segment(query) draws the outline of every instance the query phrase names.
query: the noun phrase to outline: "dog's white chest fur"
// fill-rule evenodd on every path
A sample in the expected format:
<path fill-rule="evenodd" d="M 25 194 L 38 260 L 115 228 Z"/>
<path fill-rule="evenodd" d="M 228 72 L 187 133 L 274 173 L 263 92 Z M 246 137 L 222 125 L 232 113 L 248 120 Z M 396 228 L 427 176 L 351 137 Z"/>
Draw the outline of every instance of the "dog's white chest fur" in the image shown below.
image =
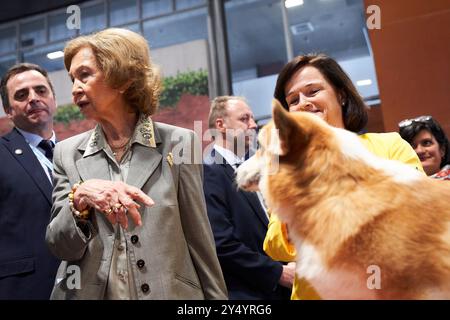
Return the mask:
<path fill-rule="evenodd" d="M 319 251 L 312 245 L 302 241 L 296 241 L 297 257 L 297 276 L 307 279 L 315 289 L 322 299 L 376 299 L 376 291 L 367 287 L 367 282 L 364 274 L 344 269 L 327 269 L 323 263 Z"/>
<path fill-rule="evenodd" d="M 296 241 L 295 245 L 297 250 L 297 273 L 308 280 L 316 278 L 325 272 L 325 267 L 323 266 L 319 252 L 315 248 L 315 247 L 303 241 Z"/>

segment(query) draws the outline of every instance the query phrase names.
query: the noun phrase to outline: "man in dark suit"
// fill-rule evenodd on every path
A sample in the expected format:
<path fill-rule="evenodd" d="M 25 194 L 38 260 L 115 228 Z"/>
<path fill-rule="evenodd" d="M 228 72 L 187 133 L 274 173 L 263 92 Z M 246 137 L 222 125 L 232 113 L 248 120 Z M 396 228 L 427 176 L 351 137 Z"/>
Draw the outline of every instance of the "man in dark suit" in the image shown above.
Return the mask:
<path fill-rule="evenodd" d="M 46 227 L 50 218 L 52 186 L 52 160 L 55 137 L 53 130 L 53 118 L 56 108 L 54 92 L 46 71 L 34 64 L 23 63 L 11 67 L 2 78 L 0 87 L 3 106 L 8 117 L 15 125 L 11 132 L 0 138 L 0 299 L 49 299 L 59 261 L 53 257 L 46 245 L 45 238 Z"/>
<path fill-rule="evenodd" d="M 213 130 L 214 144 L 214 149 L 204 160 L 204 190 L 208 214 L 215 239 L 217 252 L 227 286 L 230 299 L 289 299 L 294 275 L 294 264 L 284 265 L 280 262 L 274 261 L 263 252 L 263 244 L 268 224 L 268 216 L 262 200 L 257 193 L 251 193 L 238 190 L 234 181 L 235 169 L 244 159 L 249 150 L 252 139 L 256 132 L 256 125 L 252 112 L 244 99 L 240 97 L 230 96 L 222 96 L 214 99 L 212 103 L 209 118 L 209 128 Z"/>

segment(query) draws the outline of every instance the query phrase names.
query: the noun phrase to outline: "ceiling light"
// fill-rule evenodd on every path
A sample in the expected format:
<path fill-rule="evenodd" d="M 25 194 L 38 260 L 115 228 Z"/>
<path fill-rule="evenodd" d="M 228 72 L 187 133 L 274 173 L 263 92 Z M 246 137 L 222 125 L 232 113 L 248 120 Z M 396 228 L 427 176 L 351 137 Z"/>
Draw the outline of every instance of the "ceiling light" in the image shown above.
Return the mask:
<path fill-rule="evenodd" d="M 366 79 L 364 80 L 359 80 L 355 83 L 357 83 L 357 86 L 367 86 L 372 84 L 372 80 L 370 79 Z"/>
<path fill-rule="evenodd" d="M 60 58 L 64 56 L 64 52 L 62 51 L 54 51 L 56 52 L 52 52 L 47 54 L 47 58 L 51 59 L 52 60 Z"/>
<path fill-rule="evenodd" d="M 310 33 L 310 32 L 314 31 L 314 29 L 313 25 L 309 22 L 304 22 L 306 23 L 302 23 L 290 26 L 291 31 L 293 35 L 298 35 L 306 33 Z"/>
<path fill-rule="evenodd" d="M 302 0 L 286 0 L 285 3 L 285 7 L 288 8 L 294 7 L 296 6 L 303 5 L 304 1 Z"/>

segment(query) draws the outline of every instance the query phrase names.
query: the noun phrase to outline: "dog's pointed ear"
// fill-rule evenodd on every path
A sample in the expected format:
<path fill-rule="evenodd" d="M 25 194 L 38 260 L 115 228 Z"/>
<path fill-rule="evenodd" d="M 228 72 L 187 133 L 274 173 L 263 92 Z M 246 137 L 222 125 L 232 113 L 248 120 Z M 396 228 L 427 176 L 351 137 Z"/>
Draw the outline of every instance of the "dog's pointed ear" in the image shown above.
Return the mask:
<path fill-rule="evenodd" d="M 298 133 L 298 124 L 289 113 L 289 112 L 284 109 L 278 100 L 273 99 L 272 106 L 273 106 L 272 113 L 273 119 L 275 126 L 278 131 L 278 135 L 280 140 L 280 144 L 279 155 L 286 155 L 291 147 L 291 145 L 297 143 L 297 139 L 293 137 Z"/>

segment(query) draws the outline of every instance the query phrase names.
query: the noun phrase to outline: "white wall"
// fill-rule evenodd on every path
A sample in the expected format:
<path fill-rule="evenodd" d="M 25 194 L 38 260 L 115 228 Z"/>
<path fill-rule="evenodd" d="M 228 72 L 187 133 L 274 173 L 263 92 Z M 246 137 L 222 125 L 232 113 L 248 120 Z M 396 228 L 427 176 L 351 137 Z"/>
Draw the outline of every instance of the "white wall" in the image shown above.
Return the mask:
<path fill-rule="evenodd" d="M 163 48 L 155 49 L 150 49 L 150 54 L 154 63 L 160 67 L 162 76 L 173 76 L 180 72 L 192 71 L 201 69 L 208 70 L 208 46 L 206 40 L 203 39 L 179 44 Z"/>
<path fill-rule="evenodd" d="M 66 70 L 60 70 L 53 72 L 49 73 L 50 79 L 54 87 L 57 103 L 57 105 L 63 105 L 67 104 L 72 103 L 72 96 L 71 92 L 72 88 L 72 83 L 70 79 Z"/>
<path fill-rule="evenodd" d="M 371 56 L 366 56 L 362 57 L 356 58 L 355 59 L 339 61 L 339 63 L 344 70 L 348 74 L 358 90 L 361 96 L 366 99 L 375 96 L 379 96 L 379 89 L 377 83 L 376 73 L 374 64 L 373 60 Z M 366 86 L 358 86 L 356 81 L 370 79 L 372 83 Z"/>
<path fill-rule="evenodd" d="M 271 114 L 271 104 L 276 83 L 277 75 L 273 75 L 269 76 L 263 77 L 233 83 L 233 94 L 239 96 L 243 96 L 248 100 L 249 105 L 253 112 L 256 119 L 262 117 L 267 116 Z"/>

